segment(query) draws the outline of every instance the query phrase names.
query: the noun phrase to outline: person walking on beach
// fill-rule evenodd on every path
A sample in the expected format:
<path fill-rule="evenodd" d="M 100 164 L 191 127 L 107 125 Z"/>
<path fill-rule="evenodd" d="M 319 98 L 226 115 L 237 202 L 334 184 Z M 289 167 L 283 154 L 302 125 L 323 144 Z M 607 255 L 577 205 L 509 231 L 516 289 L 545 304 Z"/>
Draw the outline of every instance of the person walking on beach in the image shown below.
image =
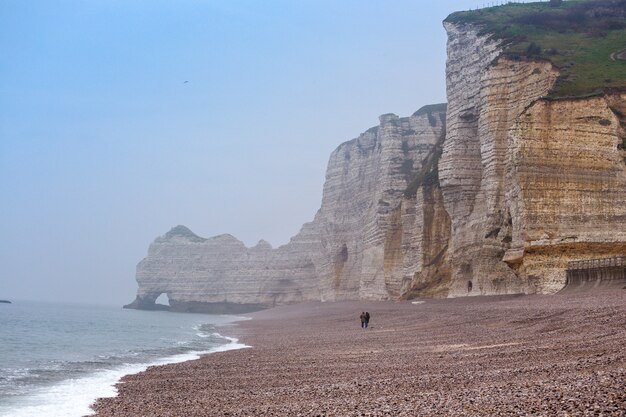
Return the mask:
<path fill-rule="evenodd" d="M 360 316 L 361 324 L 361 328 L 366 328 L 366 316 L 365 312 L 362 312 Z"/>
<path fill-rule="evenodd" d="M 365 312 L 365 328 L 368 328 L 369 323 L 370 319 L 370 314 L 369 312 Z"/>

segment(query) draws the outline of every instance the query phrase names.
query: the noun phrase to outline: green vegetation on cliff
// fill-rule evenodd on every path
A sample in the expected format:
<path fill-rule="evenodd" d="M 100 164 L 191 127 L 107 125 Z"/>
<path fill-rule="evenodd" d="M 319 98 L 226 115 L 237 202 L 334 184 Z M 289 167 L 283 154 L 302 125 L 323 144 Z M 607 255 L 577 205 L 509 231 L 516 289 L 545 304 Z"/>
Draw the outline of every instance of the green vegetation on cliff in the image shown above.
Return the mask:
<path fill-rule="evenodd" d="M 427 105 L 423 106 L 415 112 L 414 111 L 413 116 L 417 116 L 425 114 L 427 114 L 430 116 L 434 113 L 438 113 L 445 112 L 447 109 L 447 103 L 437 103 L 439 104 L 435 104 Z"/>
<path fill-rule="evenodd" d="M 453 13 L 445 21 L 457 24 L 472 24 L 482 27 L 482 32 L 504 41 L 506 57 L 513 59 L 539 59 L 551 61 L 560 71 L 560 76 L 550 93 L 552 98 L 598 94 L 608 88 L 626 88 L 626 0 L 570 0 L 559 4 L 555 2 L 515 3 L 471 11 Z"/>
<path fill-rule="evenodd" d="M 443 151 L 442 147 L 443 143 L 438 143 L 429 154 L 423 163 L 422 169 L 416 174 L 407 187 L 404 192 L 404 198 L 415 198 L 420 187 L 431 185 L 435 185 L 439 183 L 439 179 L 438 164 Z M 445 134 L 443 135 L 445 139 Z"/>
<path fill-rule="evenodd" d="M 413 115 L 420 114 L 422 110 L 427 113 L 429 118 L 434 117 L 430 112 L 435 111 L 440 112 L 439 117 L 444 127 L 435 145 L 422 162 L 422 168 L 417 172 L 409 183 L 404 192 L 404 198 L 415 198 L 420 187 L 439 184 L 439 179 L 438 164 L 443 152 L 443 145 L 446 135 L 445 120 L 445 113 L 441 113 L 447 108 L 447 104 L 439 104 L 435 105 L 425 106 Z"/>

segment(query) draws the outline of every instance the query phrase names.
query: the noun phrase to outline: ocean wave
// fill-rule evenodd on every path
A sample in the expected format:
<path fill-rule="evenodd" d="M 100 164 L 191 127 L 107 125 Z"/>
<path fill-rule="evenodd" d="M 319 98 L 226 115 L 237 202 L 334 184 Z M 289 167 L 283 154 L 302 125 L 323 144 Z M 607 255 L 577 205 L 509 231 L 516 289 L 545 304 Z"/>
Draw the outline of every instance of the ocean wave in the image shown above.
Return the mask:
<path fill-rule="evenodd" d="M 205 354 L 249 347 L 241 343 L 235 338 L 222 336 L 216 333 L 210 336 L 218 337 L 225 342 L 205 350 L 189 350 L 139 363 L 122 363 L 111 369 L 104 369 L 94 370 L 86 375 L 78 377 L 67 378 L 48 386 L 38 388 L 26 395 L 19 395 L 9 399 L 9 404 L 0 405 L 0 416 L 9 417 L 43 416 L 68 417 L 77 417 L 94 414 L 90 406 L 97 398 L 112 397 L 117 395 L 117 390 L 114 385 L 124 376 L 144 371 L 150 366 L 170 364 L 196 359 Z M 51 370 L 40 370 L 36 372 L 32 370 L 20 370 L 24 373 L 20 377 L 16 371 L 13 382 L 22 377 L 29 377 L 36 373 L 48 372 Z M 103 362 L 97 361 L 86 361 L 74 364 L 83 371 L 86 364 L 96 367 L 103 366 Z M 66 369 L 70 374 L 74 375 L 71 369 Z"/>

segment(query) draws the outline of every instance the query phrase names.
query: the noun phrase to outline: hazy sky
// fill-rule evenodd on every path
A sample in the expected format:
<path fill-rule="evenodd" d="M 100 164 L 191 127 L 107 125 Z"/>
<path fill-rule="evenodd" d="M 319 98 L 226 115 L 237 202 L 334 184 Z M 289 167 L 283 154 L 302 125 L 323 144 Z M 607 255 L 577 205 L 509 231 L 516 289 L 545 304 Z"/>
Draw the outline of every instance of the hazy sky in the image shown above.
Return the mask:
<path fill-rule="evenodd" d="M 425 104 L 445 102 L 445 32 L 440 22 L 450 13 L 488 4 L 482 1 L 322 0 L 205 1 L 111 0 L 0 0 L 0 298 L 121 304 L 132 301 L 136 292 L 135 265 L 146 255 L 149 242 L 181 223 L 204 238 L 228 232 L 252 246 L 262 237 L 275 246 L 286 243 L 319 209 L 327 160 L 332 149 L 378 123 L 378 115 L 390 112 L 406 117 Z"/>

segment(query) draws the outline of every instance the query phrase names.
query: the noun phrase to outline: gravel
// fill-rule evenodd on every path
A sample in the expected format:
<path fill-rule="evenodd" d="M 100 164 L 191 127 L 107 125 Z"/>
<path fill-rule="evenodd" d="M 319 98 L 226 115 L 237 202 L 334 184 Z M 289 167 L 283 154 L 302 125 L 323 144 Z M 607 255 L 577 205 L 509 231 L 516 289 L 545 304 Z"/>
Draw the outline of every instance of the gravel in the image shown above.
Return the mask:
<path fill-rule="evenodd" d="M 124 377 L 118 385 L 119 396 L 98 400 L 94 406 L 98 417 L 122 416 L 626 416 L 626 290 L 545 296 L 502 296 L 428 300 L 423 303 L 350 301 L 335 303 L 312 303 L 281 307 L 252 314 L 253 319 L 222 329 L 222 333 L 238 337 L 252 348 L 210 354 L 193 361 L 150 368 L 145 372 Z M 369 329 L 361 329 L 359 316 L 366 309 L 372 316 Z"/>

